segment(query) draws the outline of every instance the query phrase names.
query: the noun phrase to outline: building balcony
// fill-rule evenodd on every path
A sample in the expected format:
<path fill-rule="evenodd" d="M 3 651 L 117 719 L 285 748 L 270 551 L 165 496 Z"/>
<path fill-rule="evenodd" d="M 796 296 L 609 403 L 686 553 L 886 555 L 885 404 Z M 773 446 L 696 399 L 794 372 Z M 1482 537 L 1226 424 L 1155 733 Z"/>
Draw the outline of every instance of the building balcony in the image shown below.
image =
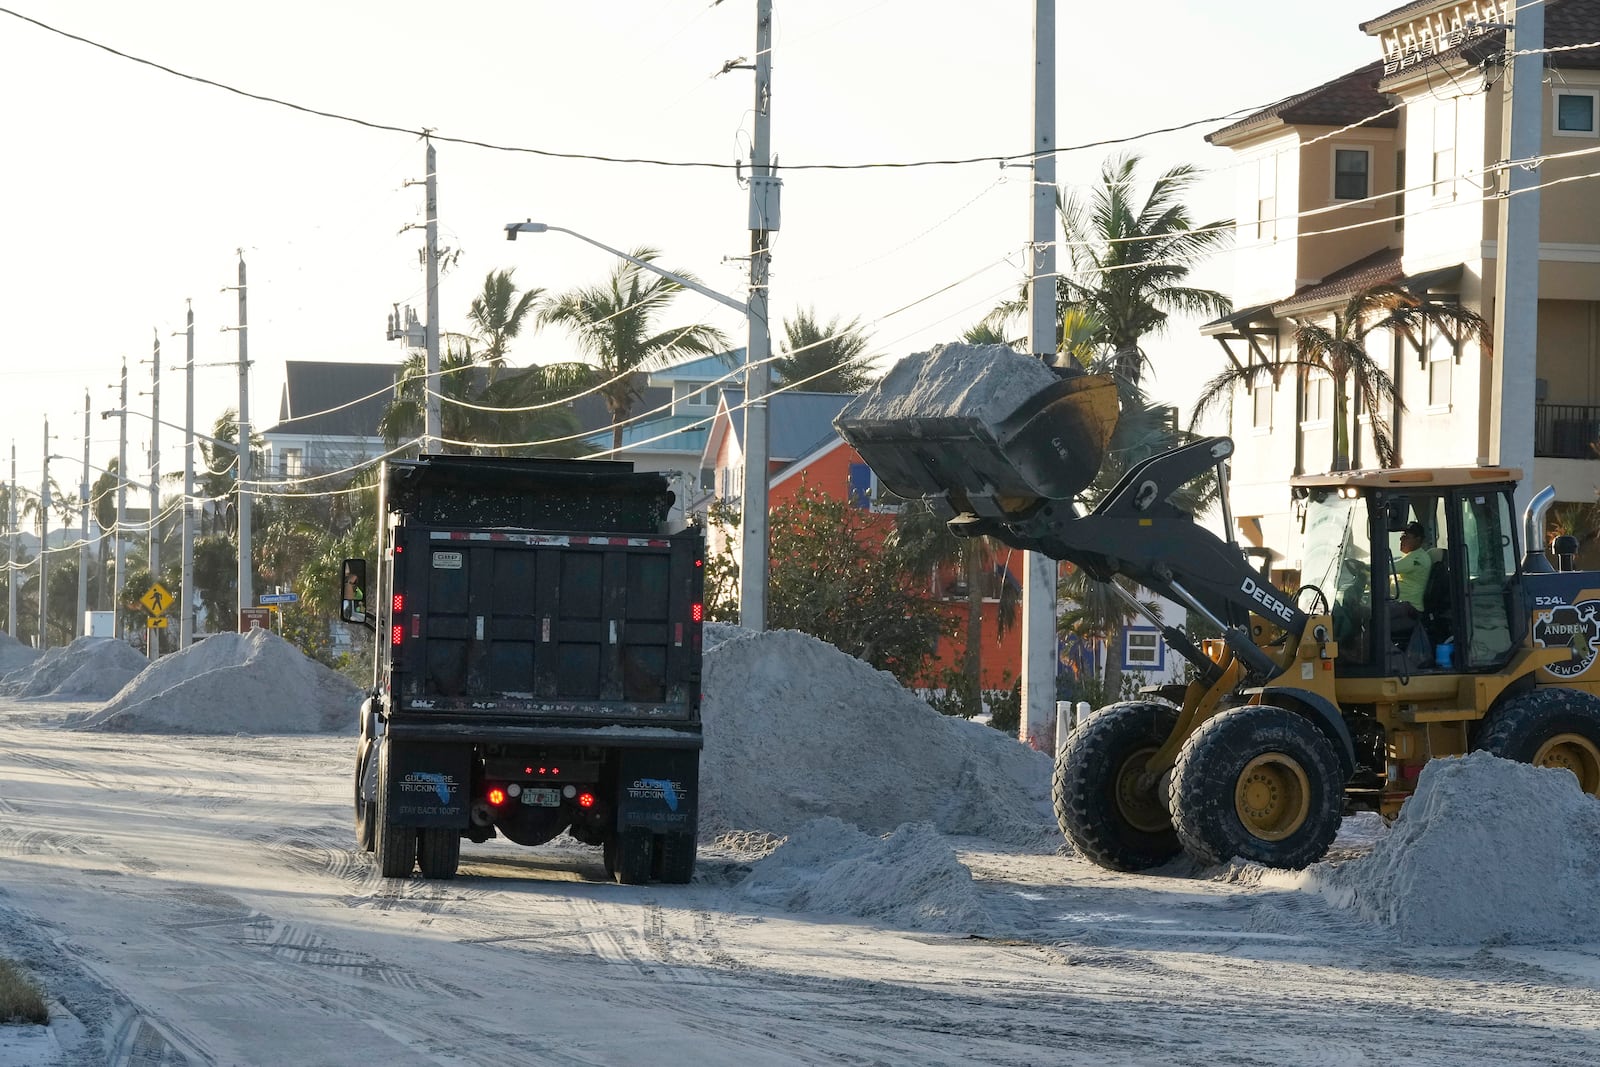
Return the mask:
<path fill-rule="evenodd" d="M 1535 457 L 1570 459 L 1600 459 L 1600 406 L 1555 404 L 1540 404 L 1536 405 L 1535 439 Z"/>

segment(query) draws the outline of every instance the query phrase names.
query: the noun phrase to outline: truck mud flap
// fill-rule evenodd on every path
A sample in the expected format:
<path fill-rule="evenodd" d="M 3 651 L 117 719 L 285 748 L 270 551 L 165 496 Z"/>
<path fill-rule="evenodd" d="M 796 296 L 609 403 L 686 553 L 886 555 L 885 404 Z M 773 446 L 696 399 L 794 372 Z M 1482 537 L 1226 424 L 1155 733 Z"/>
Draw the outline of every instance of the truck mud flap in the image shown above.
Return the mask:
<path fill-rule="evenodd" d="M 382 786 L 388 789 L 387 811 L 394 824 L 409 826 L 466 828 L 469 820 L 469 797 L 472 748 L 468 745 L 412 744 L 388 738 L 390 777 Z"/>
<path fill-rule="evenodd" d="M 619 830 L 633 827 L 646 828 L 654 832 L 695 831 L 698 803 L 698 751 L 686 750 L 653 749 L 649 750 L 626 750 L 619 754 L 617 811 Z"/>

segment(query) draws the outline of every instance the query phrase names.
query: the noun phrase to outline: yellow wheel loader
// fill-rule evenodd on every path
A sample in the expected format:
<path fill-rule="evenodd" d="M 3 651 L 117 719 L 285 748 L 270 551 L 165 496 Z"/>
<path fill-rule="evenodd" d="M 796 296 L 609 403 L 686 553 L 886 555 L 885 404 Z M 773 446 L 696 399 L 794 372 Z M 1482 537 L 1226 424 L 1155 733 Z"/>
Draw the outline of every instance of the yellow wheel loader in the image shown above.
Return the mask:
<path fill-rule="evenodd" d="M 1572 570 L 1573 541 L 1557 538 L 1554 569 L 1542 549 L 1542 519 L 1555 494 L 1541 491 L 1522 517 L 1528 554 L 1521 557 L 1512 497 L 1521 472 L 1493 466 L 1348 472 L 1294 478 L 1288 488 L 1304 529 L 1300 585 L 1291 597 L 1252 566 L 1239 545 L 1202 527 L 1174 498 L 1201 478 L 1218 480 L 1224 530 L 1235 529 L 1226 499 L 1230 438 L 1200 437 L 1133 465 L 1087 512 L 1075 500 L 1102 468 L 1118 412 L 1116 385 L 1106 377 L 1053 368 L 999 346 L 950 346 L 906 359 L 841 413 L 835 427 L 896 495 L 924 499 L 960 536 L 984 535 L 1079 566 L 1103 582 L 1121 575 L 1184 606 L 1223 636 L 1200 641 L 1152 616 L 1168 644 L 1193 666 L 1192 681 L 1101 709 L 1084 720 L 1058 748 L 1053 793 L 1060 828 L 1086 858 L 1113 870 L 1146 870 L 1186 852 L 1207 863 L 1238 858 L 1280 868 L 1301 868 L 1324 856 L 1344 814 L 1366 810 L 1394 818 L 1428 760 L 1483 749 L 1505 758 L 1569 770 L 1584 791 L 1600 797 L 1600 573 Z M 1135 597 L 1124 595 L 1131 612 L 1151 615 Z"/>

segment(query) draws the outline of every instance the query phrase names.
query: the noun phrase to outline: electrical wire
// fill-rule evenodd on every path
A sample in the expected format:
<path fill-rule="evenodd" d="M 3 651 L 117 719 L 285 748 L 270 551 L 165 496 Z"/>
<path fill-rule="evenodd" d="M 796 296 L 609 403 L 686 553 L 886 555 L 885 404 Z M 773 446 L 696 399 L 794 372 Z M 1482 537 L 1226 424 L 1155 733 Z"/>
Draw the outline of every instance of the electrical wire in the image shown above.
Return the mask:
<path fill-rule="evenodd" d="M 746 164 L 581 153 L 511 145 L 445 135 L 431 129 L 403 127 L 300 104 L 181 71 L 60 28 L 2 6 L 0 12 L 38 28 L 133 63 L 146 66 L 172 76 L 260 102 L 335 121 L 344 122 L 379 131 L 390 132 L 494 151 L 591 162 L 738 171 Z M 969 157 L 854 163 L 817 163 L 783 164 L 781 169 L 792 171 L 838 171 L 891 170 L 996 163 L 1002 164 L 1029 161 L 1043 155 L 1056 155 L 1126 143 L 1218 122 L 1228 121 L 1272 106 L 1276 102 L 1236 109 L 1221 115 L 1188 121 L 1135 134 L 1043 150 Z"/>

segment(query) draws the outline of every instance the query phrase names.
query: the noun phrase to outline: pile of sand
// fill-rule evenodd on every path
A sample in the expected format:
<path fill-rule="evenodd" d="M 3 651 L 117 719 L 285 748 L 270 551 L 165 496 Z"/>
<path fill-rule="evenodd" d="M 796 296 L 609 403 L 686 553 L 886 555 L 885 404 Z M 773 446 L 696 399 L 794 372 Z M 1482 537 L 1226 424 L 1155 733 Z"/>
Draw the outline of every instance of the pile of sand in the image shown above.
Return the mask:
<path fill-rule="evenodd" d="M 48 649 L 0 678 L 0 694 L 24 698 L 50 697 L 80 700 L 102 700 L 116 693 L 149 664 L 148 660 L 123 640 L 104 637 L 80 637 L 67 646 Z"/>
<path fill-rule="evenodd" d="M 180 652 L 163 657 L 116 693 L 104 708 L 76 724 L 78 728 L 159 733 L 236 734 L 354 733 L 361 697 L 359 688 L 341 675 L 307 657 L 287 641 L 266 630 L 253 629 L 246 634 L 224 633 L 212 635 Z"/>
<path fill-rule="evenodd" d="M 807 822 L 774 851 L 756 863 L 737 889 L 740 896 L 753 903 L 795 911 L 856 916 L 910 929 L 981 934 L 993 927 L 970 874 L 936 830 L 925 823 L 906 824 L 884 838 L 873 838 L 837 818 L 827 817 Z"/>
<path fill-rule="evenodd" d="M 1333 902 L 1390 927 L 1404 941 L 1449 945 L 1492 942 L 1532 944 L 1592 939 L 1600 924 L 1600 801 L 1582 792 L 1571 772 L 1529 766 L 1477 752 L 1462 758 L 1430 760 L 1392 829 L 1368 855 L 1335 868 L 1318 866 L 1308 880 Z"/>
<path fill-rule="evenodd" d="M 1004 419 L 1028 399 L 1054 384 L 1059 379 L 1040 359 L 1019 353 L 1005 345 L 956 344 L 937 345 L 931 351 L 909 355 L 894 365 L 885 376 L 844 407 L 837 420 L 889 420 L 910 417 L 962 417 L 990 426 Z"/>
<path fill-rule="evenodd" d="M 37 658 L 40 654 L 38 650 L 23 644 L 8 633 L 0 630 L 0 678 L 9 672 L 25 666 Z"/>
<path fill-rule="evenodd" d="M 941 715 L 893 678 L 817 639 L 795 631 L 756 632 L 728 626 L 708 626 L 703 672 L 704 750 L 701 765 L 701 833 L 706 838 L 745 830 L 787 836 L 811 820 L 831 815 L 878 835 L 907 823 L 929 823 L 943 833 L 986 837 L 1029 847 L 1055 847 L 1061 842 L 1049 801 L 1051 759 L 984 725 Z"/>

